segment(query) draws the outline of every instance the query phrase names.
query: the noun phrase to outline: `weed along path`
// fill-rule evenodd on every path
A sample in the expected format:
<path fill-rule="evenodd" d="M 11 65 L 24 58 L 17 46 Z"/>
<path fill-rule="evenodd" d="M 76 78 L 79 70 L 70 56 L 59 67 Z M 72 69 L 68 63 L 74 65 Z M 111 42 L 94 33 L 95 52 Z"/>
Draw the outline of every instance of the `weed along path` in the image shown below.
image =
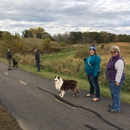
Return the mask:
<path fill-rule="evenodd" d="M 92 97 L 88 98 L 84 96 L 86 92 L 82 90 L 79 91 L 80 95 L 74 98 L 71 91 L 67 91 L 63 99 L 58 97 L 59 92 L 55 88 L 53 81 L 41 77 L 24 71 L 18 68 L 15 68 L 11 71 L 7 71 L 7 65 L 0 62 L 0 100 L 6 108 L 18 122 L 22 129 L 27 130 L 75 130 L 130 130 L 130 105 L 123 103 L 121 105 L 121 114 L 114 114 L 107 112 L 108 106 L 111 102 L 111 100 L 102 96 L 100 102 L 91 102 Z"/>

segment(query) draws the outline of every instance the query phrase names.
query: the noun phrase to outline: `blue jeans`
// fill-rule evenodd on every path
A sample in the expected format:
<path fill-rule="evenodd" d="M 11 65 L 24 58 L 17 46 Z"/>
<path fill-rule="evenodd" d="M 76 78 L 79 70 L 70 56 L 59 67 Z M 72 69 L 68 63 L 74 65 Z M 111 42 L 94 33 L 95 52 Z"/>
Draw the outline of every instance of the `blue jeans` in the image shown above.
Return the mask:
<path fill-rule="evenodd" d="M 94 77 L 93 75 L 89 74 L 87 74 L 88 79 L 90 86 L 90 92 L 88 92 L 92 95 L 94 95 L 94 88 L 96 93 L 95 97 L 99 98 L 100 96 L 100 88 L 98 82 L 98 77 Z"/>
<path fill-rule="evenodd" d="M 40 62 L 36 62 L 36 65 L 39 72 L 40 70 Z"/>
<path fill-rule="evenodd" d="M 109 85 L 111 94 L 113 100 L 113 104 L 111 105 L 113 105 L 113 109 L 116 110 L 120 111 L 120 93 L 122 85 L 124 81 L 125 80 L 121 80 L 121 81 L 119 86 L 116 86 L 116 81 L 109 81 Z"/>

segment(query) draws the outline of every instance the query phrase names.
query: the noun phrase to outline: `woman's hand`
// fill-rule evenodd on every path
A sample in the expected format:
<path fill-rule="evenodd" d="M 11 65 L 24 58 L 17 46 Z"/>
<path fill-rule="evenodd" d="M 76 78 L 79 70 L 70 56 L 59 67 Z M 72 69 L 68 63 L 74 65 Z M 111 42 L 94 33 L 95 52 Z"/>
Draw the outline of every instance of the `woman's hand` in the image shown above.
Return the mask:
<path fill-rule="evenodd" d="M 117 80 L 116 82 L 116 86 L 119 86 L 120 84 Z"/>
<path fill-rule="evenodd" d="M 86 57 L 83 58 L 84 62 L 86 61 Z"/>

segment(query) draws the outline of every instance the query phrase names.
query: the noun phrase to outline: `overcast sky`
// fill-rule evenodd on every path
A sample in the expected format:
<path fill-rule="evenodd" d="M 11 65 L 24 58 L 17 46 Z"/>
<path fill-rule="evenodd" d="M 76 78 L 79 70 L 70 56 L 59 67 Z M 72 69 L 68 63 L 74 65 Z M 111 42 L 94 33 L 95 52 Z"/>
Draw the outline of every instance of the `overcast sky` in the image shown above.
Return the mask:
<path fill-rule="evenodd" d="M 25 30 L 31 28 L 40 27 L 44 27 L 45 31 L 52 35 L 54 34 L 61 33 L 61 34 L 66 32 L 75 31 L 79 31 L 83 32 L 90 31 L 97 31 L 95 32 L 105 31 L 116 34 L 130 34 L 130 0 L 0 0 L 0 31 L 8 31 L 12 33 L 13 34 L 16 32 L 20 34 Z"/>

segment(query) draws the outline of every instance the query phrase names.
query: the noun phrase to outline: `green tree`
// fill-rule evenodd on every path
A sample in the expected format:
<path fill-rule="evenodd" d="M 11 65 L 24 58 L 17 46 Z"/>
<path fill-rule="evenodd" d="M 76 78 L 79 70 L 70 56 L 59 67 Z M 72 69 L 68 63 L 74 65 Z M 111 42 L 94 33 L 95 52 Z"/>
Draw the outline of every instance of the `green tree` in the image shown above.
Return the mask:
<path fill-rule="evenodd" d="M 2 34 L 2 40 L 0 42 L 0 49 L 1 55 L 5 55 L 7 51 L 8 48 L 12 48 L 11 49 L 12 54 L 16 53 L 24 51 L 23 50 L 23 44 L 21 42 L 21 38 L 19 34 L 17 33 L 14 34 L 16 35 L 11 35 L 11 33 L 6 31 Z"/>
<path fill-rule="evenodd" d="M 29 30 L 26 30 L 22 31 L 22 34 L 23 38 L 29 38 L 30 36 L 30 31 Z"/>
<path fill-rule="evenodd" d="M 100 32 L 102 39 L 102 43 L 108 43 L 109 41 L 108 33 L 103 31 Z"/>
<path fill-rule="evenodd" d="M 0 31 L 0 38 L 2 38 L 3 31 Z"/>
<path fill-rule="evenodd" d="M 42 39 L 44 39 L 45 30 L 41 27 L 37 27 L 39 28 L 36 28 L 37 32 L 37 38 Z"/>

